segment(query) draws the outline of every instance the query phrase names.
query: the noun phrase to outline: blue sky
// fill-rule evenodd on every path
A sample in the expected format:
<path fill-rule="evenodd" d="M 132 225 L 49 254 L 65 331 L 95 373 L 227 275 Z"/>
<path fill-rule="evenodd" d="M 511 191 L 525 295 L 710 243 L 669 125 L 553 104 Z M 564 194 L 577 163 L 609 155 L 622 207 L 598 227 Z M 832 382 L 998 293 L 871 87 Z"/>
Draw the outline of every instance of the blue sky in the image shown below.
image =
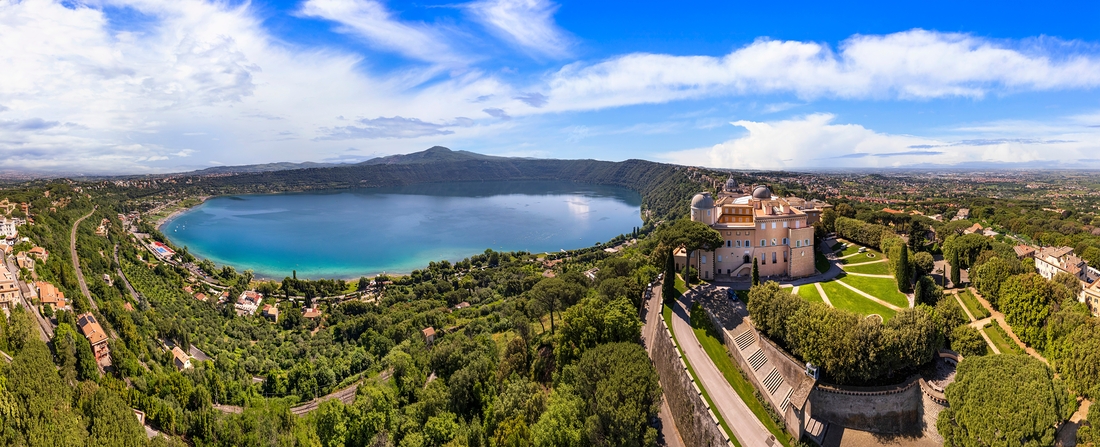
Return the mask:
<path fill-rule="evenodd" d="M 634 158 L 727 168 L 905 167 L 914 165 L 1100 167 L 1100 3 L 1086 2 L 1053 5 L 1017 2 L 852 2 L 839 7 L 828 2 L 666 2 L 507 0 L 436 1 L 322 0 L 233 2 L 125 0 L 64 1 L 0 1 L 0 108 L 0 168 L 65 173 L 135 173 L 189 170 L 219 165 L 291 161 L 354 161 L 438 145 L 498 155 L 619 160 Z"/>

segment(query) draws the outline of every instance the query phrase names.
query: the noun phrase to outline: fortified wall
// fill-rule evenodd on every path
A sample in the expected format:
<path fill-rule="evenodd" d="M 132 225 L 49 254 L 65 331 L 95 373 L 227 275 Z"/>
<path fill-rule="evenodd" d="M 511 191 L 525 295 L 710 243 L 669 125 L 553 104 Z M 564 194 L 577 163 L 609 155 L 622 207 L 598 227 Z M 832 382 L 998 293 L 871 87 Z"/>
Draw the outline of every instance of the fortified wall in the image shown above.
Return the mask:
<path fill-rule="evenodd" d="M 781 416 L 789 433 L 799 438 L 804 434 L 817 440 L 824 432 L 824 424 L 834 424 L 852 429 L 884 434 L 926 435 L 938 439 L 935 427 L 936 416 L 946 407 L 946 400 L 941 390 L 916 374 L 900 385 L 881 387 L 843 387 L 818 383 L 806 373 L 803 364 L 757 331 L 748 318 L 742 302 L 732 302 L 722 294 L 712 294 L 700 289 L 698 296 L 713 324 L 723 332 L 727 351 L 757 390 Z M 958 356 L 950 352 L 940 352 L 939 357 L 958 362 Z"/>
<path fill-rule="evenodd" d="M 919 384 L 920 376 L 912 376 L 902 385 L 886 387 L 846 387 L 818 384 L 810 395 L 810 403 L 813 409 L 814 417 L 827 422 L 853 429 L 879 433 L 902 434 L 917 434 L 923 432 L 923 396 Z"/>
<path fill-rule="evenodd" d="M 651 356 L 660 378 L 664 396 L 674 417 L 676 427 L 686 446 L 731 447 L 732 444 L 704 399 L 698 386 L 692 378 L 673 340 L 667 324 L 662 316 L 659 331 L 655 338 Z"/>

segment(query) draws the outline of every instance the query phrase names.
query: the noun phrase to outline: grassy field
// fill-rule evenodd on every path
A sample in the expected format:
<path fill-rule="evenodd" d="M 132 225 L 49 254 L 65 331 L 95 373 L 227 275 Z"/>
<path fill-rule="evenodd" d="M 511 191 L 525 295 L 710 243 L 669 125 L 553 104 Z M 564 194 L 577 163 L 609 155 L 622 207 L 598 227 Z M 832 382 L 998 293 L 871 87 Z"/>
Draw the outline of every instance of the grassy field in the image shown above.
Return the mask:
<path fill-rule="evenodd" d="M 738 367 L 729 356 L 727 349 L 721 340 L 721 334 L 709 323 L 709 319 L 701 309 L 693 308 L 691 320 L 694 332 L 702 347 L 738 395 L 747 405 L 753 413 L 765 426 L 771 434 L 785 446 L 792 446 L 792 441 L 788 433 L 777 425 L 769 414 L 765 406 L 756 396 L 754 387 L 741 373 Z"/>
<path fill-rule="evenodd" d="M 835 307 L 852 311 L 861 315 L 879 314 L 886 321 L 892 318 L 896 312 L 888 308 L 866 298 L 852 291 L 835 281 L 821 283 L 821 284 L 830 301 Z"/>
<path fill-rule="evenodd" d="M 864 292 L 896 306 L 903 308 L 909 307 L 907 296 L 897 290 L 897 284 L 895 280 L 891 278 L 881 278 L 850 275 L 842 276 L 844 282 Z"/>
<path fill-rule="evenodd" d="M 852 265 L 849 261 L 849 264 L 844 266 L 843 269 L 849 272 L 869 274 L 885 275 L 889 275 L 888 267 L 886 262 L 875 262 Z"/>
<path fill-rule="evenodd" d="M 966 307 L 976 319 L 982 319 L 990 316 L 990 312 L 977 301 L 976 297 L 967 290 L 960 291 L 959 296 Z"/>
<path fill-rule="evenodd" d="M 798 294 L 802 298 L 812 302 L 823 302 L 823 300 L 815 285 L 813 284 L 807 284 L 799 287 Z"/>
<path fill-rule="evenodd" d="M 984 330 L 994 344 L 1002 354 L 1024 354 L 1023 350 L 1008 336 L 997 320 L 993 320 L 985 326 Z"/>
<path fill-rule="evenodd" d="M 859 252 L 859 249 L 864 247 L 860 245 L 852 242 L 845 242 L 848 246 L 841 252 L 836 254 L 838 257 L 851 255 Z M 882 253 L 867 246 L 867 253 L 874 253 L 876 257 L 875 259 L 883 259 Z"/>
<path fill-rule="evenodd" d="M 681 295 L 687 292 L 687 286 L 681 275 L 677 274 L 675 281 L 675 288 Z"/>
<path fill-rule="evenodd" d="M 741 445 L 734 435 L 732 431 L 722 416 L 717 410 L 713 411 L 720 424 L 734 445 L 741 447 Z M 662 313 L 671 330 L 672 325 L 673 313 L 672 308 L 667 305 L 663 305 Z M 699 388 L 704 399 L 712 409 L 715 408 L 712 400 L 704 387 L 700 385 Z M 701 384 L 695 372 L 685 356 L 684 359 L 689 373 L 697 384 Z M 673 331 L 672 336 L 677 345 L 677 349 L 683 357 L 683 350 L 679 347 L 680 343 Z"/>

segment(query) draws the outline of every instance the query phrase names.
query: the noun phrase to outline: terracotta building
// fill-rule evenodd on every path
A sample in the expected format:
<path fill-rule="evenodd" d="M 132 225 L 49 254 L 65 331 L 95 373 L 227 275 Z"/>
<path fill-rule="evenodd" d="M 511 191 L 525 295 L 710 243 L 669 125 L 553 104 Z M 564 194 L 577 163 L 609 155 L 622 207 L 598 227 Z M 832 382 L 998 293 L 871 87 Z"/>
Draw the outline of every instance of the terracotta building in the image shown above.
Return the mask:
<path fill-rule="evenodd" d="M 821 213 L 813 202 L 795 199 L 796 207 L 790 200 L 774 196 L 768 186 L 757 186 L 750 195 L 732 192 L 734 189 L 727 185 L 726 192 L 720 193 L 716 199 L 709 193 L 701 193 L 694 196 L 691 203 L 691 220 L 705 223 L 722 235 L 725 244 L 713 251 L 695 250 L 689 264 L 698 270 L 701 278 L 707 280 L 750 276 L 753 260 L 758 261 L 760 277 L 776 277 L 799 278 L 815 274 L 814 249 L 814 230 L 809 218 L 812 214 L 815 219 Z M 682 248 L 674 253 L 678 270 L 688 261 L 686 250 Z"/>

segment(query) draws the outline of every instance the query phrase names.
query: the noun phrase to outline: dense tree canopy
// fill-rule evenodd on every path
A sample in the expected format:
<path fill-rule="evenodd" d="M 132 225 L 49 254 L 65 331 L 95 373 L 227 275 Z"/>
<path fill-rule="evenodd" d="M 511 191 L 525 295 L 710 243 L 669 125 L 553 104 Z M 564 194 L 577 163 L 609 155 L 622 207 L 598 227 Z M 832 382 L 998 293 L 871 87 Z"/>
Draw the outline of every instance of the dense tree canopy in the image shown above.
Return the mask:
<path fill-rule="evenodd" d="M 903 310 L 885 324 L 876 319 L 862 317 L 849 311 L 829 307 L 821 303 L 810 303 L 778 286 L 774 281 L 750 289 L 748 304 L 749 313 L 758 329 L 773 339 L 787 346 L 792 353 L 806 361 L 822 367 L 827 376 L 839 383 L 864 383 L 893 374 L 898 374 L 929 362 L 937 350 L 944 346 L 944 334 L 932 307 L 924 306 Z"/>
<path fill-rule="evenodd" d="M 1073 400 L 1059 380 L 1054 378 L 1053 372 L 1040 361 L 1029 356 L 1019 355 L 996 355 L 967 358 L 959 365 L 955 379 L 945 392 L 950 407 L 940 412 L 937 427 L 947 447 L 971 447 L 1001 445 L 1043 446 L 1053 445 L 1056 425 L 1074 412 Z"/>

